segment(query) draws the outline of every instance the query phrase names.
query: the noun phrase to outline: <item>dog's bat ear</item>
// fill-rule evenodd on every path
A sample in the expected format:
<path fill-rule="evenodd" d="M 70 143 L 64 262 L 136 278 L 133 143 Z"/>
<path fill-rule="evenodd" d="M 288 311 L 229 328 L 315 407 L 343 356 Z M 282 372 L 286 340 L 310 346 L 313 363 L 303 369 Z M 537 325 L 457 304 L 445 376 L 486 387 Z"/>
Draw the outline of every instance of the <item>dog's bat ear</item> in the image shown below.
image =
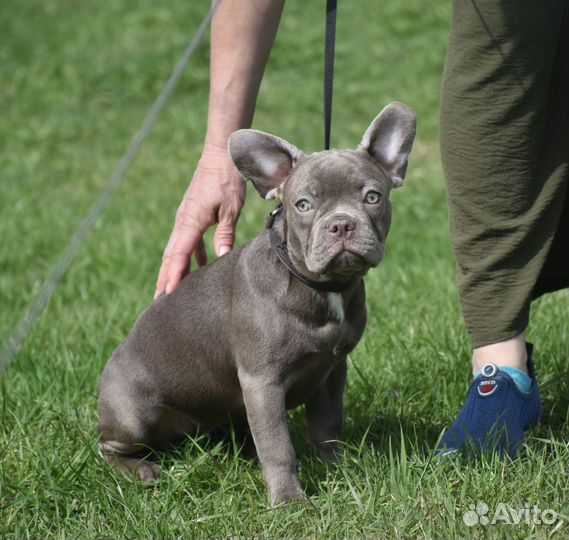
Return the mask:
<path fill-rule="evenodd" d="M 263 198 L 271 199 L 280 197 L 282 185 L 288 177 L 296 164 L 303 155 L 301 151 L 293 145 L 284 140 L 272 135 L 254 130 L 244 129 L 233 133 L 229 139 L 228 146 L 230 155 L 241 176 L 246 180 L 250 180 L 256 189 Z"/>
<path fill-rule="evenodd" d="M 408 158 L 412 148 L 416 132 L 416 114 L 411 108 L 401 102 L 393 102 L 386 106 L 373 121 L 366 131 L 358 148 L 366 151 L 381 165 L 390 176 L 394 187 L 401 186 L 407 170 Z"/>

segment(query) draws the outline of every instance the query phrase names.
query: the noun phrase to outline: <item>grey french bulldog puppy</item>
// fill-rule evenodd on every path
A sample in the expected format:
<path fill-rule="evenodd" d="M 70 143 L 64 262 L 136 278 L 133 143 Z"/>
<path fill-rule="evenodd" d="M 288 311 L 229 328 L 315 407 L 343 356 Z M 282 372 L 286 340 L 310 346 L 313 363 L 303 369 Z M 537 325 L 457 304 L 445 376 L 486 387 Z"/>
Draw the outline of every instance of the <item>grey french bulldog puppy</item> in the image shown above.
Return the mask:
<path fill-rule="evenodd" d="M 99 383 L 100 449 L 108 462 L 127 475 L 133 475 L 146 483 L 158 479 L 158 465 L 140 457 L 144 448 L 161 448 L 183 435 L 229 423 L 250 428 L 273 506 L 303 495 L 297 474 L 294 451 L 287 424 L 287 411 L 305 403 L 309 441 L 324 459 L 334 458 L 343 420 L 343 396 L 347 372 L 346 357 L 358 343 L 366 323 L 365 291 L 362 277 L 383 259 L 385 242 L 391 220 L 390 189 L 402 185 L 416 130 L 416 114 L 405 104 L 394 102 L 385 107 L 369 126 L 356 150 L 329 150 L 306 155 L 290 143 L 271 135 L 253 130 L 241 130 L 230 136 L 229 153 L 243 178 L 252 182 L 262 198 L 280 199 L 282 206 L 272 217 L 272 227 L 241 247 L 186 276 L 173 294 L 160 296 L 140 317 L 131 332 L 110 358 Z"/>

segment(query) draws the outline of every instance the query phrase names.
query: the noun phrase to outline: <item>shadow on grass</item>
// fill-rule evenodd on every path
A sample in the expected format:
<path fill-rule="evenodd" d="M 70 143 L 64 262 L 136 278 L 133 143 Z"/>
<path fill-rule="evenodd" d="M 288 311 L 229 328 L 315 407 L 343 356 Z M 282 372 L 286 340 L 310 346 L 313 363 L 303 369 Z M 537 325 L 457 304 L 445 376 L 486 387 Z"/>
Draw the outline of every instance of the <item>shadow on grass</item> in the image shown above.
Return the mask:
<path fill-rule="evenodd" d="M 369 416 L 364 410 L 352 410 L 339 443 L 341 450 L 340 464 L 379 460 L 386 457 L 389 461 L 411 460 L 426 464 L 432 459 L 434 449 L 446 425 L 436 425 L 421 418 L 411 418 L 395 415 Z M 205 457 L 221 467 L 229 461 L 235 461 L 237 467 L 243 467 L 243 473 L 251 466 L 259 467 L 253 439 L 248 429 L 229 426 L 214 429 L 172 444 L 165 450 L 151 453 L 151 458 L 159 461 L 166 470 Z M 307 441 L 304 408 L 299 408 L 291 413 L 289 421 L 291 435 L 308 494 L 320 491 L 319 484 L 326 479 L 335 466 L 319 460 Z M 566 385 L 558 384 L 547 389 L 546 410 L 551 407 L 552 414 L 547 414 L 541 426 L 532 430 L 533 445 L 540 445 L 539 440 L 562 440 L 567 418 L 561 411 L 567 411 L 568 400 L 563 393 Z"/>
<path fill-rule="evenodd" d="M 361 418 L 350 422 L 339 441 L 339 446 L 347 457 L 372 453 L 376 455 L 389 454 L 399 455 L 403 452 L 409 457 L 414 455 L 426 460 L 439 439 L 440 431 L 436 426 L 414 422 L 402 417 L 381 417 L 375 418 L 370 424 L 369 418 Z M 246 461 L 258 462 L 253 439 L 249 431 L 230 427 L 218 428 L 169 446 L 166 450 L 154 453 L 161 461 L 164 466 L 174 465 L 178 460 L 187 460 L 189 454 L 207 452 L 212 452 L 217 456 L 241 458 Z M 325 471 L 329 465 L 318 459 L 314 450 L 307 441 L 304 416 L 300 410 L 293 413 L 290 423 L 291 435 L 299 463 L 304 467 L 308 466 L 315 471 Z"/>

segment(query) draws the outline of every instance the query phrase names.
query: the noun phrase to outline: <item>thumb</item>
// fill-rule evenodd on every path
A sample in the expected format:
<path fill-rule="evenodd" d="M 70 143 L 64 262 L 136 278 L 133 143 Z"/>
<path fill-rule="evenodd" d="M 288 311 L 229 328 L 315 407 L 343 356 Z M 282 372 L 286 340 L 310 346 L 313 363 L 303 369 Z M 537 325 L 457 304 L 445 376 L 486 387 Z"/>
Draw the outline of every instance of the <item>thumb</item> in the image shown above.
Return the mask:
<path fill-rule="evenodd" d="M 214 234 L 213 244 L 216 256 L 220 257 L 232 249 L 235 238 L 235 222 L 237 221 L 226 215 L 219 223 Z"/>

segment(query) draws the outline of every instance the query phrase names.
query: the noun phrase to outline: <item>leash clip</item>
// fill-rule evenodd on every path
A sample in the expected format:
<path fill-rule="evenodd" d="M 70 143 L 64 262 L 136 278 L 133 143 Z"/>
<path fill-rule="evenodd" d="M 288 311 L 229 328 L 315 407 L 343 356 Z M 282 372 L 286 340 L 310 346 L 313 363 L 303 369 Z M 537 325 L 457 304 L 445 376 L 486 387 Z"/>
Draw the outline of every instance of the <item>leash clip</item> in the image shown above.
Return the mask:
<path fill-rule="evenodd" d="M 267 229 L 271 229 L 273 225 L 276 218 L 279 214 L 282 211 L 283 207 L 282 203 L 281 203 L 265 217 L 266 221 L 265 228 Z"/>

